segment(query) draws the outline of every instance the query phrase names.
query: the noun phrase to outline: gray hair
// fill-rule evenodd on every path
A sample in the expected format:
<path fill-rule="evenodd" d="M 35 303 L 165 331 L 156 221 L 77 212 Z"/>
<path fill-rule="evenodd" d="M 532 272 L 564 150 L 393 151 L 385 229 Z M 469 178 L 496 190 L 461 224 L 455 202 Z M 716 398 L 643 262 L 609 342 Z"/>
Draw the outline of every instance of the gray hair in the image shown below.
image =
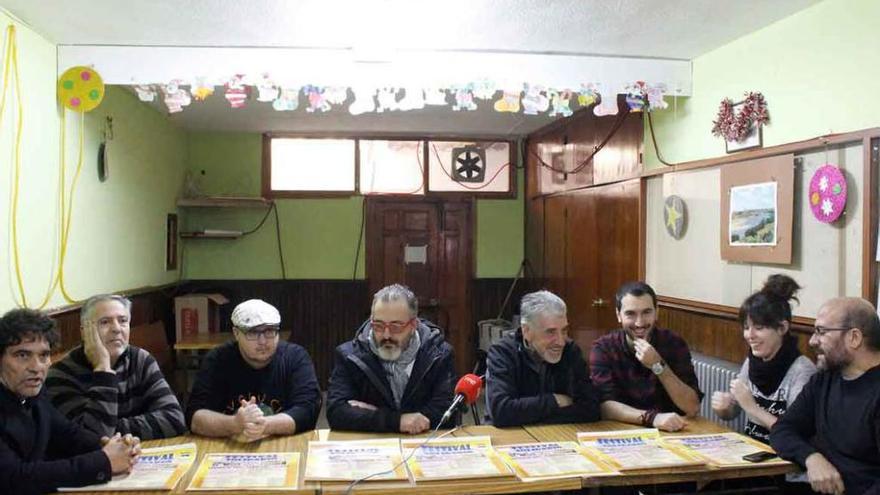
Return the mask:
<path fill-rule="evenodd" d="M 416 317 L 418 313 L 418 300 L 413 292 L 406 286 L 399 284 L 392 284 L 381 289 L 375 293 L 371 307 L 371 311 L 378 302 L 387 302 L 403 300 L 407 303 L 411 317 Z"/>
<path fill-rule="evenodd" d="M 567 312 L 567 307 L 564 301 L 560 297 L 549 291 L 544 290 L 527 294 L 522 298 L 520 306 L 520 325 L 531 325 L 538 317 L 545 316 L 566 316 Z"/>
<path fill-rule="evenodd" d="M 83 305 L 80 312 L 80 322 L 83 327 L 86 323 L 91 320 L 94 314 L 96 305 L 99 303 L 109 301 L 116 301 L 123 305 L 130 316 L 132 303 L 126 296 L 111 294 L 101 294 L 90 297 Z"/>

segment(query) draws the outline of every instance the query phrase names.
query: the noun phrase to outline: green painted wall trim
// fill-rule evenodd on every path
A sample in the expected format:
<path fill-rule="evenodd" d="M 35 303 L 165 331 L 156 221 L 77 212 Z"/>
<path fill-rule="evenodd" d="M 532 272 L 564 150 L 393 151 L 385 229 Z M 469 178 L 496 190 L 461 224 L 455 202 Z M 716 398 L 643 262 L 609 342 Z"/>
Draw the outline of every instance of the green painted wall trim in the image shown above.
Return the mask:
<path fill-rule="evenodd" d="M 671 108 L 654 113 L 654 122 L 661 153 L 666 161 L 675 163 L 725 155 L 724 142 L 710 133 L 721 100 L 727 96 L 737 102 L 746 91 L 761 91 L 767 100 L 771 121 L 763 130 L 764 147 L 803 140 L 826 134 L 846 132 L 880 126 L 880 110 L 874 97 L 880 90 L 880 66 L 877 62 L 876 48 L 880 45 L 880 31 L 876 26 L 880 13 L 880 3 L 875 0 L 826 0 L 693 60 L 693 97 L 679 98 L 673 110 L 673 99 L 667 99 Z M 656 158 L 647 126 L 645 132 L 646 166 L 650 168 L 662 166 Z"/>

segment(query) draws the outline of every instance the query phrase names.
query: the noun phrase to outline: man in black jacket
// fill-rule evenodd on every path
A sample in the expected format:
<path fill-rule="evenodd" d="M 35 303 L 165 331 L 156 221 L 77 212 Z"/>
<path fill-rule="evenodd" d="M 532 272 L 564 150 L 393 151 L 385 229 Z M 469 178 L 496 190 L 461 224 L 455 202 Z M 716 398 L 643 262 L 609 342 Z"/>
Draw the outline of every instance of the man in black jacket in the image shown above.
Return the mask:
<path fill-rule="evenodd" d="M 28 309 L 18 309 L 7 312 L 0 320 L 0 494 L 35 494 L 52 492 L 61 487 L 75 487 L 107 482 L 113 474 L 128 472 L 136 462 L 140 451 L 139 439 L 130 435 L 99 438 L 96 434 L 70 421 L 57 411 L 41 392 L 50 363 L 51 347 L 59 338 L 53 321 L 43 313 Z"/>
<path fill-rule="evenodd" d="M 354 339 L 337 347 L 334 368 L 329 382 L 327 418 L 332 429 L 419 434 L 437 426 L 444 412 L 452 401 L 455 378 L 452 347 L 446 342 L 439 328 L 427 321 L 417 318 L 418 303 L 414 294 L 406 287 L 396 284 L 380 289 L 374 296 L 371 311 L 371 318 L 358 329 Z"/>
<path fill-rule="evenodd" d="M 568 339 L 567 308 L 561 298 L 547 290 L 526 294 L 521 301 L 521 329 L 505 337 L 490 348 L 487 360 L 486 393 L 488 420 L 500 427 L 537 423 L 566 423 L 599 421 L 599 403 L 593 391 L 582 352 L 576 344 Z"/>

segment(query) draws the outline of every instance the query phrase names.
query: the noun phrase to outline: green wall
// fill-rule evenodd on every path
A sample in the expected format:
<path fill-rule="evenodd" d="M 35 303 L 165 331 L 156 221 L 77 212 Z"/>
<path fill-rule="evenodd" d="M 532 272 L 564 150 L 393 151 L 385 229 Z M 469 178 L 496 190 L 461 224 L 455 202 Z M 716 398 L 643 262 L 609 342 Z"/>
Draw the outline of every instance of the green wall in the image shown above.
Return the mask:
<path fill-rule="evenodd" d="M 85 124 L 83 170 L 75 194 L 70 238 L 65 271 L 65 285 L 69 296 L 78 300 L 99 292 L 110 292 L 168 283 L 177 280 L 178 273 L 165 270 L 165 214 L 175 210 L 174 202 L 182 177 L 186 156 L 186 135 L 169 124 L 163 115 L 142 104 L 129 91 L 109 87 L 101 106 L 86 115 Z M 18 58 L 21 80 L 23 125 L 18 223 L 20 262 L 28 305 L 35 308 L 42 301 L 57 268 L 59 213 L 58 209 L 61 111 L 55 100 L 56 68 L 56 46 L 28 28 L 16 23 Z M 0 232 L 0 256 L 6 281 L 0 287 L 0 308 L 4 311 L 14 307 L 20 300 L 13 261 L 11 234 L 11 204 L 10 200 L 0 202 L 0 215 L 7 224 Z M 9 102 L 0 125 L 0 165 L 3 169 L 0 192 L 5 199 L 11 197 L 16 107 Z M 104 184 L 97 181 L 96 158 L 106 115 L 113 116 L 115 139 L 109 143 L 110 177 Z M 66 158 L 68 182 L 72 176 L 77 160 L 80 125 L 78 115 L 68 112 Z M 46 307 L 56 307 L 68 304 L 56 289 Z M 0 12 L 3 29 L 14 21 Z"/>
<path fill-rule="evenodd" d="M 654 113 L 658 143 L 664 159 L 672 163 L 725 155 L 723 139 L 712 136 L 710 131 L 721 100 L 726 97 L 739 101 L 745 91 L 761 91 L 766 98 L 771 120 L 763 130 L 764 147 L 808 139 L 825 134 L 852 131 L 880 125 L 880 109 L 875 96 L 880 90 L 880 66 L 877 54 L 880 38 L 877 22 L 880 17 L 880 2 L 873 0 L 827 0 L 695 59 L 693 63 L 693 97 L 677 99 L 677 107 Z M 646 164 L 650 167 L 661 166 L 656 158 L 647 126 L 645 132 Z"/>
<path fill-rule="evenodd" d="M 277 201 L 281 227 L 281 236 L 287 279 L 337 279 L 364 278 L 364 248 L 362 243 L 355 276 L 355 261 L 362 216 L 362 197 L 337 199 L 282 199 Z M 212 195 L 259 196 L 261 187 L 261 135 L 251 133 L 193 132 L 188 135 L 188 169 L 204 194 Z M 270 217 L 258 232 L 237 240 L 185 240 L 185 279 L 264 279 L 281 277 L 274 218 Z M 478 200 L 477 207 L 476 265 L 478 277 L 511 277 L 516 274 L 523 252 L 523 209 L 521 199 L 511 200 Z M 205 228 L 246 230 L 257 225 L 263 216 L 263 210 L 228 209 L 220 210 L 188 208 L 182 211 L 184 231 Z"/>

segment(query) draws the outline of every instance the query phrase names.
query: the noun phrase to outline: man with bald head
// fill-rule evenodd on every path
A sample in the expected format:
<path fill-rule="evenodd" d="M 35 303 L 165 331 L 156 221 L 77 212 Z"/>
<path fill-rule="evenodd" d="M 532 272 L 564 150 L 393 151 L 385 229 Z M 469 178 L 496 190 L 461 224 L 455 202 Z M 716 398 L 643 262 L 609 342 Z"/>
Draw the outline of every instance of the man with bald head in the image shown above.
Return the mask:
<path fill-rule="evenodd" d="M 773 427 L 770 437 L 771 445 L 784 458 L 805 466 L 813 491 L 831 494 L 880 494 L 880 320 L 873 306 L 864 300 L 856 298 L 838 298 L 825 303 L 818 312 L 810 344 L 817 353 L 820 372 L 814 375 L 790 408 Z"/>

